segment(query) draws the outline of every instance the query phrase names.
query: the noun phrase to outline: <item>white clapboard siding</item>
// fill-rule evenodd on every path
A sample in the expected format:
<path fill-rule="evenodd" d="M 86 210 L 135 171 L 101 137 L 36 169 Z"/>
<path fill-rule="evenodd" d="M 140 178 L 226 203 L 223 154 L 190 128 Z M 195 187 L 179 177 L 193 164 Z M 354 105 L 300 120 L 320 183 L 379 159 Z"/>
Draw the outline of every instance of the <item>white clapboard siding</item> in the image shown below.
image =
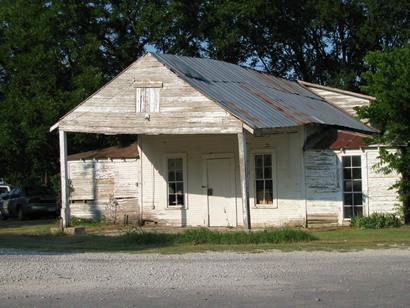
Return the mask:
<path fill-rule="evenodd" d="M 194 89 L 168 69 L 151 55 L 147 54 L 135 62 L 128 68 L 71 112 L 59 122 L 60 130 L 93 133 L 132 134 L 195 134 L 208 133 L 212 134 L 237 133 L 242 131 L 242 123 L 228 113 L 221 107 Z M 148 84 L 154 84 L 151 89 Z"/>
<path fill-rule="evenodd" d="M 362 98 L 357 96 L 340 93 L 331 90 L 321 89 L 313 87 L 309 87 L 309 89 L 318 95 L 322 97 L 328 101 L 336 105 L 350 114 L 356 117 L 356 112 L 353 107 L 362 106 L 366 106 L 370 104 L 370 99 Z"/>
<path fill-rule="evenodd" d="M 127 215 L 133 220 L 136 219 L 139 212 L 138 198 L 139 194 L 137 183 L 138 183 L 139 165 L 137 159 L 116 159 L 112 160 L 104 159 L 103 160 L 69 161 L 69 179 L 71 188 L 70 195 L 71 202 L 70 207 L 72 216 L 83 218 L 98 218 L 102 217 L 113 218 L 113 207 L 111 202 L 114 198 L 118 202 L 117 209 L 117 217 Z"/>
<path fill-rule="evenodd" d="M 401 178 L 395 171 L 389 174 L 385 174 L 377 167 L 380 162 L 378 149 L 374 149 L 370 149 L 366 151 L 368 166 L 368 183 L 369 213 L 378 212 L 395 212 L 397 205 L 401 204 L 397 191 L 397 189 L 389 189 Z"/>

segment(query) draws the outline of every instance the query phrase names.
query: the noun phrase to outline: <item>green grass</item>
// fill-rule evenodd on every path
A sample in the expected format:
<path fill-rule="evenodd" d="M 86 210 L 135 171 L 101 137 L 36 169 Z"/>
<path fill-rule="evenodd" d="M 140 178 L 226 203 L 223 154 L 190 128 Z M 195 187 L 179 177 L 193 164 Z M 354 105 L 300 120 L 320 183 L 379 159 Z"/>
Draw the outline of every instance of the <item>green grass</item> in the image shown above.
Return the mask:
<path fill-rule="evenodd" d="M 348 251 L 368 248 L 375 249 L 395 247 L 410 248 L 410 227 L 406 226 L 400 228 L 374 229 L 341 228 L 333 230 L 321 231 L 308 231 L 287 228 L 248 232 L 233 230 L 223 232 L 213 231 L 204 228 L 194 229 L 175 229 L 183 232 L 164 232 L 146 231 L 140 228 L 120 227 L 118 225 L 100 224 L 93 222 L 82 222 L 88 232 L 82 236 L 50 235 L 50 228 L 59 226 L 57 221 L 43 220 L 36 220 L 32 221 L 0 221 L 0 248 L 23 249 L 42 251 L 61 252 L 132 252 L 179 253 L 209 251 L 233 251 L 256 252 L 274 249 L 285 251 L 306 250 L 327 250 Z"/>
<path fill-rule="evenodd" d="M 258 244 L 271 244 L 318 240 L 315 236 L 302 230 L 285 228 L 277 229 L 271 229 L 260 231 L 251 232 L 237 231 L 225 231 L 227 232 L 214 231 L 204 228 L 200 228 L 198 229 L 188 229 L 181 233 L 166 234 L 162 233 L 146 232 L 128 233 L 127 235 L 131 241 L 141 245 L 188 244 L 193 245 L 203 245 L 207 244 L 218 245 L 235 245 Z"/>

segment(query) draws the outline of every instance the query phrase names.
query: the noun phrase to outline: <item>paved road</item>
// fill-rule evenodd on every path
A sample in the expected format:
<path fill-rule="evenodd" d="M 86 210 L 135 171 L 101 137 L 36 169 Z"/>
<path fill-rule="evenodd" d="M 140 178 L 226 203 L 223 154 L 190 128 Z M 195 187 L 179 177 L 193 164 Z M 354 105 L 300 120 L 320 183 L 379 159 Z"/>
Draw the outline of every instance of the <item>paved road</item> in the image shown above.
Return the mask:
<path fill-rule="evenodd" d="M 0 307 L 11 307 L 33 306 L 40 307 L 98 307 L 166 306 L 235 307 L 310 306 L 315 307 L 328 306 L 337 307 L 368 306 L 408 307 L 410 303 L 410 250 L 380 250 L 343 253 L 327 252 L 269 252 L 256 254 L 232 253 L 208 253 L 177 255 L 161 255 L 147 254 L 143 255 L 121 254 L 56 254 L 20 253 L 0 250 Z"/>

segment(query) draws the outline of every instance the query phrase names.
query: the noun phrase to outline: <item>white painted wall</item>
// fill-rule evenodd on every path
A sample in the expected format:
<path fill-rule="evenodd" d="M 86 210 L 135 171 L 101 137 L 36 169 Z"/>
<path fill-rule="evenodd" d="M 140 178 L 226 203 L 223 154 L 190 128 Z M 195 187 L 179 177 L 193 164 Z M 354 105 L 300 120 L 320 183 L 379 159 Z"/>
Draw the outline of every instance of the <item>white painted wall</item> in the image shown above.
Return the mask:
<path fill-rule="evenodd" d="M 238 225 L 242 225 L 242 205 L 240 189 L 237 139 L 236 135 L 196 135 L 192 136 L 174 135 L 161 135 L 157 136 L 144 136 L 140 138 L 142 151 L 141 155 L 143 172 L 143 218 L 171 225 L 208 226 L 208 215 L 206 191 L 203 178 L 204 168 L 204 155 L 217 154 L 233 154 L 234 160 L 235 178 L 227 179 L 235 182 L 235 199 Z M 249 161 L 253 161 L 253 154 L 262 151 L 274 151 L 276 159 L 277 196 L 277 204 L 273 206 L 255 206 L 254 199 L 254 174 L 250 172 L 251 217 L 253 226 L 265 226 L 289 224 L 303 224 L 305 215 L 305 201 L 302 141 L 303 143 L 302 129 L 288 133 L 281 133 L 260 137 L 248 136 Z M 167 207 L 166 163 L 165 157 L 174 153 L 182 153 L 186 156 L 187 176 L 187 204 L 185 209 L 178 209 Z M 227 176 L 221 173 L 221 177 Z"/>

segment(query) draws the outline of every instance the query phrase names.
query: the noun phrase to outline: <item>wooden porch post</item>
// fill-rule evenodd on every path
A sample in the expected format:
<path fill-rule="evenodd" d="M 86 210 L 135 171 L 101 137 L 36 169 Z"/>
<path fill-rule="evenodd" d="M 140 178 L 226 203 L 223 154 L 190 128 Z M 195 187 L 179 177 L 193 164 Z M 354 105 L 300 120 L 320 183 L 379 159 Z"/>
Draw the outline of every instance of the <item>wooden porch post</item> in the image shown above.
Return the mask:
<path fill-rule="evenodd" d="M 60 158 L 60 169 L 61 191 L 61 209 L 62 227 L 64 228 L 69 226 L 70 224 L 69 197 L 68 179 L 67 166 L 67 145 L 66 132 L 62 130 L 59 130 L 59 136 Z"/>
<path fill-rule="evenodd" d="M 238 139 L 239 161 L 241 188 L 243 209 L 243 223 L 245 229 L 250 230 L 251 228 L 251 222 L 249 202 L 248 168 L 247 149 L 246 140 L 246 136 L 243 132 L 238 134 Z"/>

